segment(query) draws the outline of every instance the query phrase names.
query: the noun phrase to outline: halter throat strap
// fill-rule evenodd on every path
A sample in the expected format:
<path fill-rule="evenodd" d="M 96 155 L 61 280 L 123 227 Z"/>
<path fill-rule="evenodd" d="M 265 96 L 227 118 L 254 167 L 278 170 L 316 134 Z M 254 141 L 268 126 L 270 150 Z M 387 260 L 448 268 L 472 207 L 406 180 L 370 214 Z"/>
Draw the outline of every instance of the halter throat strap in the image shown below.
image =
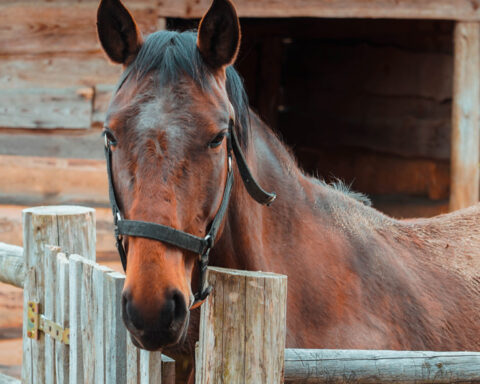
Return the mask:
<path fill-rule="evenodd" d="M 109 196 L 114 220 L 116 243 L 124 271 L 126 271 L 127 263 L 127 256 L 123 241 L 123 236 L 133 236 L 147 238 L 159 241 L 199 255 L 198 261 L 199 273 L 199 282 L 198 291 L 194 294 L 195 299 L 190 309 L 197 308 L 205 301 L 212 289 L 207 282 L 206 275 L 209 259 L 209 254 L 215 243 L 215 240 L 228 208 L 234 181 L 234 174 L 232 166 L 232 152 L 235 157 L 236 163 L 243 182 L 250 196 L 260 204 L 269 205 L 276 199 L 275 193 L 268 193 L 261 188 L 252 175 L 238 141 L 232 122 L 230 122 L 227 140 L 227 152 L 228 170 L 226 182 L 220 206 L 208 228 L 207 235 L 203 238 L 165 225 L 149 222 L 124 219 L 119 208 L 114 190 L 112 164 L 112 153 L 111 146 L 117 144 L 110 141 L 107 135 L 105 135 L 105 150 L 109 187 Z"/>

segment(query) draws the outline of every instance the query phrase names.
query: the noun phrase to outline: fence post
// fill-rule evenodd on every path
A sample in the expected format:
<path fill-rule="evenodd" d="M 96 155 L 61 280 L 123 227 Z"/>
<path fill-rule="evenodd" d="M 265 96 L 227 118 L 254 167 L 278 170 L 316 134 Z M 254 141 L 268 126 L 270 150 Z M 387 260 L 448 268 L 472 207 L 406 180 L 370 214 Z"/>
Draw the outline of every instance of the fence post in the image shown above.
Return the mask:
<path fill-rule="evenodd" d="M 208 273 L 208 279 L 214 290 L 202 308 L 200 322 L 200 336 L 196 361 L 196 384 L 219 383 L 283 383 L 284 356 L 286 329 L 287 276 L 270 273 L 241 271 L 210 267 Z"/>
<path fill-rule="evenodd" d="M 40 334 L 38 340 L 30 339 L 27 334 L 28 317 L 26 310 L 30 301 L 40 303 L 40 312 L 44 305 L 45 285 L 44 269 L 45 245 L 59 246 L 64 252 L 79 253 L 90 259 L 95 260 L 95 221 L 94 210 L 90 208 L 70 206 L 50 206 L 25 209 L 23 213 L 23 236 L 25 268 L 24 296 L 23 339 L 22 383 L 45 383 L 45 340 L 44 335 Z"/>

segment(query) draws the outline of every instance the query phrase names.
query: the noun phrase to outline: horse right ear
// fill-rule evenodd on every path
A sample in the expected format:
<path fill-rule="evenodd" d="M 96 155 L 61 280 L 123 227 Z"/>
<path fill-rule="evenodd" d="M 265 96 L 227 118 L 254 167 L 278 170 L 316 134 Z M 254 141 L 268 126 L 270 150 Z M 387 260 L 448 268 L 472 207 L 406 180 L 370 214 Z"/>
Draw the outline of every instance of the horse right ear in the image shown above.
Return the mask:
<path fill-rule="evenodd" d="M 128 65 L 134 60 L 142 44 L 143 40 L 142 36 L 134 19 L 130 13 L 121 2 L 120 0 L 102 0 L 97 11 L 97 29 L 99 38 L 104 50 L 111 60 L 117 63 Z"/>

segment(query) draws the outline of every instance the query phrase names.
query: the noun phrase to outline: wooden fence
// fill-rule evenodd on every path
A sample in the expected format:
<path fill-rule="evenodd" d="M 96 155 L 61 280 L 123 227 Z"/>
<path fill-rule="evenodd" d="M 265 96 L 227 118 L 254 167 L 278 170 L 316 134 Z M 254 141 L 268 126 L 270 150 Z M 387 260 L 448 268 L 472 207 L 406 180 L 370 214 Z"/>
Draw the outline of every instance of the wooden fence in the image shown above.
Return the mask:
<path fill-rule="evenodd" d="M 175 362 L 163 355 L 137 349 L 131 343 L 121 320 L 120 294 L 125 276 L 95 262 L 95 218 L 93 209 L 77 207 L 43 207 L 25 210 L 23 215 L 24 233 L 24 249 L 0 243 L 0 281 L 24 288 L 24 316 L 22 382 L 27 383 L 149 383 L 175 383 Z M 270 273 L 235 271 L 218 268 L 209 268 L 209 282 L 216 287 L 201 310 L 200 339 L 196 349 L 196 383 L 343 383 L 382 383 L 386 382 L 425 383 L 480 382 L 480 352 L 435 352 L 285 349 L 287 280 L 285 276 Z M 17 383 L 20 381 L 0 375 L 0 383 Z"/>

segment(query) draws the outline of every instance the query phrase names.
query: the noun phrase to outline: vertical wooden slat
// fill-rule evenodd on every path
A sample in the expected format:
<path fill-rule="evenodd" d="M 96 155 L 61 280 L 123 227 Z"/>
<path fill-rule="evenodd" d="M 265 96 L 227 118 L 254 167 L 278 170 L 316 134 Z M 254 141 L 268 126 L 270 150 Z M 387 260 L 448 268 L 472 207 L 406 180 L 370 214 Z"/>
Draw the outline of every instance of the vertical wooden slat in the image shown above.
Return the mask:
<path fill-rule="evenodd" d="M 455 210 L 475 204 L 479 198 L 479 121 L 480 89 L 480 54 L 479 50 L 480 42 L 480 22 L 456 22 L 454 34 L 454 67 L 452 117 L 451 160 L 451 181 L 450 210 Z"/>
<path fill-rule="evenodd" d="M 105 274 L 113 272 L 110 268 L 96 264 L 95 264 L 92 277 L 92 284 L 94 293 L 93 314 L 93 339 L 95 343 L 95 383 L 102 384 L 105 382 L 105 330 L 108 325 L 105 320 L 104 309 L 105 301 L 104 284 Z"/>
<path fill-rule="evenodd" d="M 70 361 L 70 367 L 69 378 L 70 384 L 80 384 L 84 382 L 83 377 L 83 362 L 82 345 L 81 322 L 81 313 L 82 309 L 81 304 L 81 297 L 82 293 L 81 290 L 83 271 L 83 257 L 76 255 L 71 255 L 69 258 L 69 268 L 70 314 L 70 353 L 69 357 Z"/>
<path fill-rule="evenodd" d="M 69 315 L 69 261 L 64 253 L 57 254 L 56 285 L 56 300 L 55 321 L 64 328 L 70 328 Z M 56 382 L 59 384 L 69 384 L 69 346 L 66 345 L 60 342 L 56 342 L 55 352 L 56 378 Z"/>
<path fill-rule="evenodd" d="M 161 355 L 162 366 L 161 369 L 161 384 L 175 384 L 175 360 L 165 355 Z"/>
<path fill-rule="evenodd" d="M 95 360 L 97 344 L 94 338 L 95 320 L 95 298 L 98 296 L 93 285 L 93 274 L 95 263 L 82 257 L 83 269 L 81 284 L 81 306 L 79 310 L 81 311 L 80 319 L 81 323 L 80 326 L 83 362 L 83 379 L 85 384 L 96 384 L 95 375 Z"/>
<path fill-rule="evenodd" d="M 127 335 L 127 384 L 140 384 L 139 374 L 140 370 L 139 364 L 140 360 L 140 350 L 134 346 L 129 335 Z"/>
<path fill-rule="evenodd" d="M 162 367 L 161 352 L 151 352 L 144 350 L 140 350 L 140 384 L 157 384 L 162 383 Z"/>
<path fill-rule="evenodd" d="M 108 325 L 105 330 L 106 331 L 105 338 L 106 361 L 105 382 L 108 384 L 121 384 L 126 382 L 126 330 L 122 321 L 121 304 L 121 293 L 124 283 L 125 277 L 122 273 L 113 272 L 105 275 L 104 298 L 105 318 Z"/>
<path fill-rule="evenodd" d="M 230 270 L 210 267 L 208 271 L 208 279 L 214 290 L 201 309 L 199 346 L 197 351 L 196 376 L 196 384 L 217 383 L 282 383 L 284 362 L 287 280 L 286 276 L 268 273 Z"/>
<path fill-rule="evenodd" d="M 45 287 L 45 292 L 43 313 L 46 318 L 53 321 L 56 315 L 56 300 L 57 290 L 56 292 L 57 278 L 57 255 L 60 251 L 60 247 L 50 246 L 47 245 L 45 251 L 44 265 Z M 45 384 L 54 384 L 56 381 L 56 364 L 55 353 L 56 345 L 55 340 L 49 336 L 45 336 Z"/>

